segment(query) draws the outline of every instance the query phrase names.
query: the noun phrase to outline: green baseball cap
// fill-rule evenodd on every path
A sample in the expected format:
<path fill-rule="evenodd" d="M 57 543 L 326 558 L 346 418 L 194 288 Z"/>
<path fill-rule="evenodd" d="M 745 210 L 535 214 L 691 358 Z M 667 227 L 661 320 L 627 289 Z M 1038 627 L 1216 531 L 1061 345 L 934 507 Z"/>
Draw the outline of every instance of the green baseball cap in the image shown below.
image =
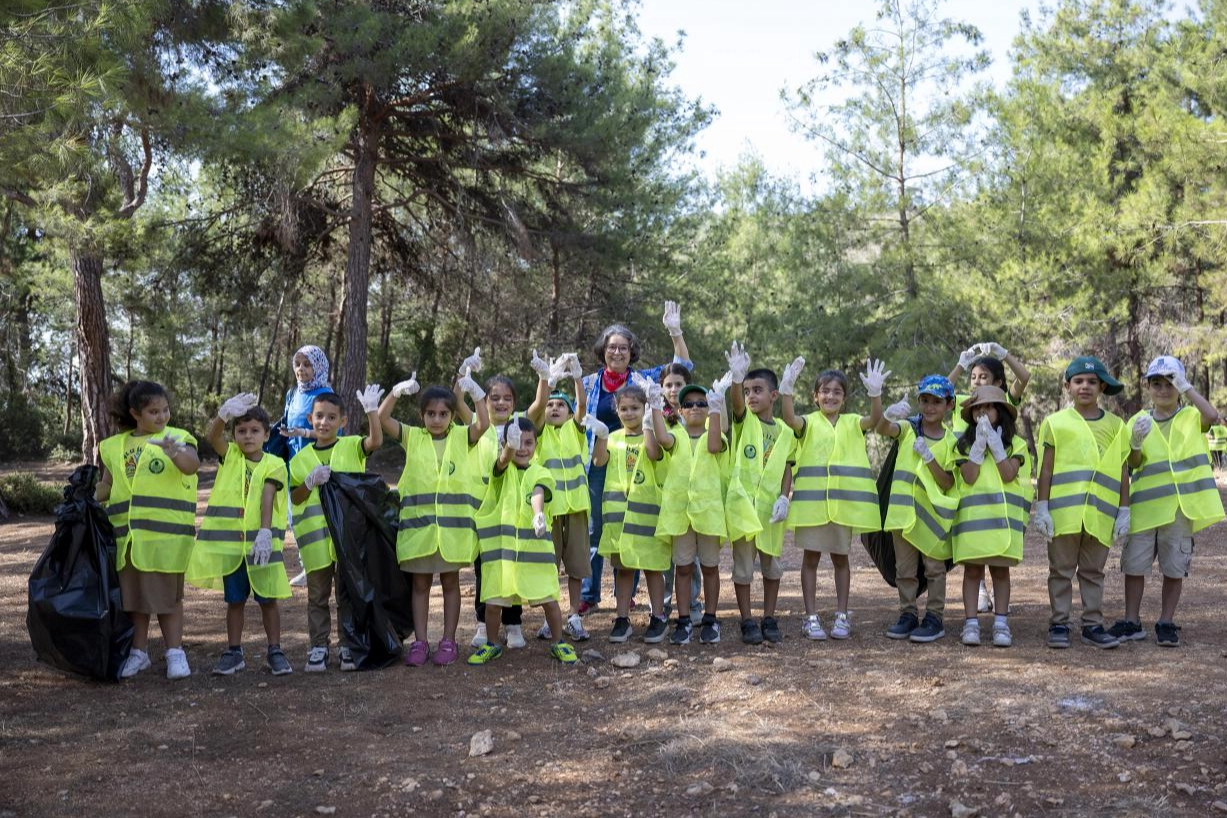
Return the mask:
<path fill-rule="evenodd" d="M 704 397 L 706 397 L 708 393 L 707 389 L 701 385 L 692 383 L 684 386 L 679 391 L 677 398 L 679 405 L 688 394 L 697 393 Z"/>
<path fill-rule="evenodd" d="M 1115 395 L 1123 391 L 1123 384 L 1111 376 L 1103 362 L 1093 356 L 1081 356 L 1072 360 L 1065 370 L 1064 380 L 1067 384 L 1076 374 L 1095 374 L 1105 385 L 1104 394 Z"/>

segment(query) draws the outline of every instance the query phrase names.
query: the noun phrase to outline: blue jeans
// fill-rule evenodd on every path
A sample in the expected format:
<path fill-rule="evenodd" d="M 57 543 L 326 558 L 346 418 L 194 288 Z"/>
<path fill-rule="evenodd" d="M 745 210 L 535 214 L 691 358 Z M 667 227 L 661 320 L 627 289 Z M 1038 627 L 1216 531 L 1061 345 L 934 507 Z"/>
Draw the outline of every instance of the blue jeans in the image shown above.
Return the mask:
<path fill-rule="evenodd" d="M 591 511 L 589 515 L 590 553 L 591 576 L 582 580 L 581 591 L 581 600 L 595 605 L 601 601 L 601 586 L 604 558 L 597 552 L 603 529 L 603 508 L 602 504 L 607 467 L 599 467 L 592 465 L 588 473 L 588 482 Z M 637 593 L 640 573 L 636 570 L 632 594 Z"/>

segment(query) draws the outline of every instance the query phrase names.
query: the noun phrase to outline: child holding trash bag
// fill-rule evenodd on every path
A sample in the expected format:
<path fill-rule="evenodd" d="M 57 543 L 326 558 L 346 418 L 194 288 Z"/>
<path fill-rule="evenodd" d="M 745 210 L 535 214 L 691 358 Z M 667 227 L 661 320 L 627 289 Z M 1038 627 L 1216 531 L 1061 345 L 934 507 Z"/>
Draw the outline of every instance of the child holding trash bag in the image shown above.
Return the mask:
<path fill-rule="evenodd" d="M 156 382 L 136 380 L 126 383 L 112 401 L 111 415 L 123 431 L 100 442 L 100 455 L 104 470 L 94 496 L 105 505 L 114 530 L 117 548 L 117 564 L 124 610 L 130 614 L 134 627 L 133 647 L 120 672 L 120 678 L 129 678 L 152 666 L 147 652 L 150 618 L 156 614 L 164 638 L 168 679 L 183 679 L 192 673 L 182 646 L 184 576 L 194 541 L 198 458 L 195 439 L 185 430 L 169 426 L 170 406 L 166 390 Z"/>
<path fill-rule="evenodd" d="M 315 397 L 309 419 L 316 437 L 312 444 L 304 447 L 291 460 L 290 475 L 293 528 L 303 566 L 307 572 L 309 652 L 305 672 L 324 672 L 327 666 L 331 628 L 330 600 L 335 572 L 336 554 L 317 488 L 328 481 L 332 471 L 347 473 L 364 473 L 366 456 L 383 444 L 383 433 L 377 412 L 384 390 L 377 385 L 369 385 L 356 395 L 367 417 L 369 429 L 366 437 L 354 435 L 338 437 L 338 431 L 348 423 L 340 397 L 334 393 L 323 393 Z M 339 621 L 349 619 L 349 599 L 343 583 L 337 576 L 336 597 Z M 339 665 L 343 672 L 357 669 L 350 651 L 344 644 L 339 648 Z"/>
<path fill-rule="evenodd" d="M 213 670 L 214 675 L 231 675 L 246 668 L 242 639 L 246 601 L 251 594 L 259 606 L 268 645 L 266 661 L 273 676 L 289 674 L 293 670 L 280 645 L 280 613 L 277 600 L 292 596 L 283 555 L 288 493 L 284 460 L 263 450 L 271 429 L 271 420 L 254 395 L 244 392 L 224 402 L 206 430 L 206 439 L 219 455 L 219 467 L 188 568 L 186 581 L 198 587 L 223 590 L 227 605 L 226 622 L 228 646 Z M 226 444 L 225 426 L 233 420 L 233 443 Z"/>

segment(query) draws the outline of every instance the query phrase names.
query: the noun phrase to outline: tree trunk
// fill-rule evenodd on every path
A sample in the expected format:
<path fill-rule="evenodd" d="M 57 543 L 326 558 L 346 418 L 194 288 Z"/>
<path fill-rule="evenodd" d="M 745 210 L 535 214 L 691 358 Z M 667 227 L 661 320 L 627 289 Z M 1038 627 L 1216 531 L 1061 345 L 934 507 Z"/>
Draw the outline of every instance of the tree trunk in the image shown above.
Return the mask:
<path fill-rule="evenodd" d="M 81 380 L 80 397 L 83 433 L 82 454 L 85 462 L 98 463 L 98 444 L 113 431 L 107 405 L 112 389 L 110 362 L 109 332 L 101 283 L 103 260 L 98 251 L 88 246 L 74 245 L 69 248 L 70 263 L 74 284 L 74 300 L 77 313 L 77 346 L 79 351 Z"/>
<path fill-rule="evenodd" d="M 551 242 L 552 255 L 551 263 L 552 284 L 548 338 L 552 343 L 557 341 L 560 329 L 561 274 L 561 265 L 559 249 L 556 242 Z"/>
<path fill-rule="evenodd" d="M 65 411 L 63 431 L 63 435 L 67 436 L 71 429 L 72 406 L 73 400 L 72 382 L 73 382 L 74 367 L 73 363 L 76 349 L 68 355 L 68 366 L 67 377 L 65 383 Z M 80 346 L 74 338 L 74 348 Z"/>
<path fill-rule="evenodd" d="M 372 209 L 379 138 L 377 127 L 365 113 L 361 118 L 355 134 L 355 167 L 353 173 L 348 255 L 343 291 L 340 338 L 342 348 L 338 357 L 342 365 L 333 384 L 346 407 L 352 429 L 360 428 L 357 420 L 362 414 L 354 395 L 365 386 L 367 367 L 367 346 L 368 326 L 367 315 L 370 259 L 372 238 Z"/>
<path fill-rule="evenodd" d="M 277 311 L 261 373 L 257 395 L 258 401 L 262 406 L 272 357 L 278 339 L 285 301 L 285 294 L 287 287 L 282 287 Z"/>

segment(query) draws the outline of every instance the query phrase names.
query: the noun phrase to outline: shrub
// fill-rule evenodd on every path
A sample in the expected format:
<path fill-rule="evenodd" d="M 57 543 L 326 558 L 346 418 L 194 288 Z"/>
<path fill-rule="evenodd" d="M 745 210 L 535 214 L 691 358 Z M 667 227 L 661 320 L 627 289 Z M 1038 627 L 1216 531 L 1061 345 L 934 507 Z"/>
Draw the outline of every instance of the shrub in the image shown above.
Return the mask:
<path fill-rule="evenodd" d="M 62 490 L 53 485 L 41 482 L 32 474 L 27 472 L 16 472 L 0 476 L 0 496 L 12 513 L 47 515 L 54 513 L 54 509 L 62 500 Z"/>

